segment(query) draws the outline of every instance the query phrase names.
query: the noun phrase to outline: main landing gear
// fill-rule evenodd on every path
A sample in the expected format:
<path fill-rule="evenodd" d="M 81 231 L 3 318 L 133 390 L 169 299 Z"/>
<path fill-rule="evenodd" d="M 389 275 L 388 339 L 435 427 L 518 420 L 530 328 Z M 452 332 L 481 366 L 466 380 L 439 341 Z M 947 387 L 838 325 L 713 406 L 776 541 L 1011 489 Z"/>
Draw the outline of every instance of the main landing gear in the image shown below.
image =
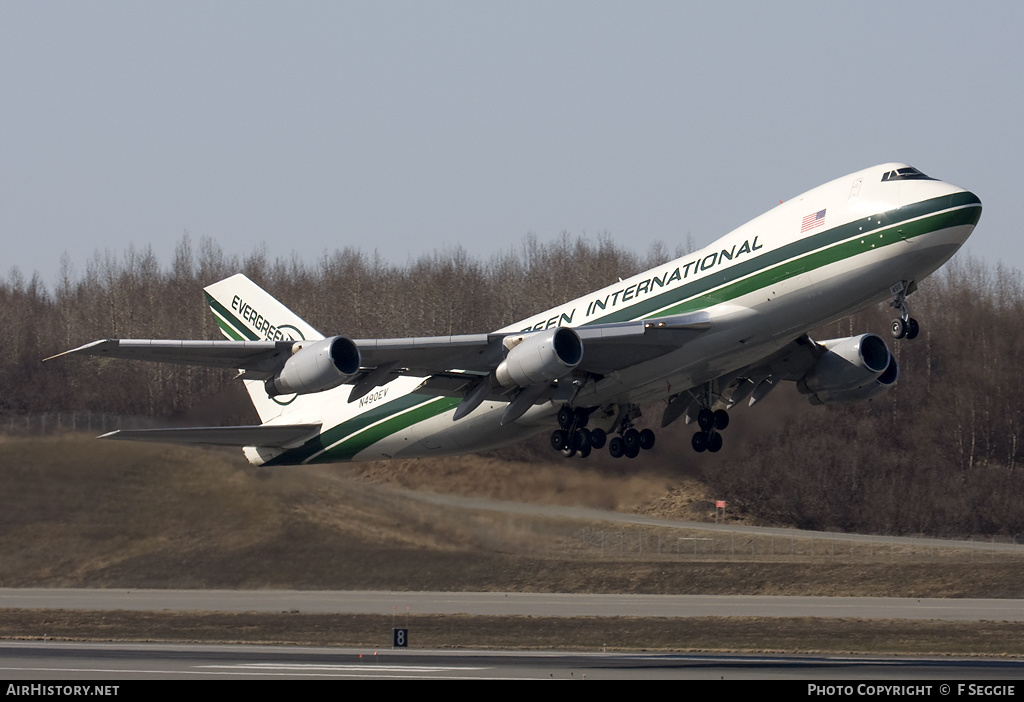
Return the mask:
<path fill-rule="evenodd" d="M 714 453 L 722 449 L 723 441 L 720 432 L 729 425 L 729 416 L 727 411 L 723 409 L 713 411 L 705 406 L 699 410 L 697 421 L 700 430 L 692 436 L 692 448 L 699 453 L 706 451 Z"/>
<path fill-rule="evenodd" d="M 722 395 L 724 387 L 718 385 L 714 382 L 707 382 L 699 389 L 694 389 L 689 392 L 692 399 L 686 412 L 687 423 L 695 419 L 699 429 L 692 437 L 691 444 L 694 451 L 701 453 L 706 451 L 714 453 L 720 451 L 723 445 L 723 439 L 721 434 L 729 425 L 730 417 L 726 409 L 712 410 L 716 403 L 730 407 L 734 403 L 725 399 Z"/>
<path fill-rule="evenodd" d="M 600 448 L 604 446 L 606 441 L 605 431 L 598 429 L 592 431 L 585 428 L 589 418 L 589 411 L 581 408 L 574 409 L 565 404 L 558 412 L 558 418 L 559 428 L 552 433 L 550 440 L 552 448 L 563 453 L 567 458 L 578 454 L 582 457 L 588 457 L 594 448 Z"/>
<path fill-rule="evenodd" d="M 916 338 L 919 332 L 919 322 L 910 316 L 909 308 L 906 303 L 906 297 L 911 291 L 912 283 L 908 284 L 906 281 L 902 281 L 890 288 L 896 297 L 889 305 L 899 310 L 901 318 L 892 320 L 890 331 L 894 339 L 900 339 L 905 338 L 909 340 Z"/>
<path fill-rule="evenodd" d="M 574 409 L 566 405 L 559 410 L 558 417 L 559 428 L 552 433 L 550 440 L 552 448 L 563 453 L 567 457 L 578 455 L 585 458 L 595 449 L 600 450 L 607 444 L 610 455 L 615 458 L 625 456 L 633 459 L 643 450 L 648 450 L 654 446 L 656 434 L 650 429 L 636 430 L 632 425 L 632 418 L 638 415 L 638 411 L 631 407 L 636 413 L 628 411 L 615 423 L 619 425 L 619 435 L 608 439 L 608 433 L 600 428 L 586 429 L 591 410 L 580 408 Z"/>
<path fill-rule="evenodd" d="M 627 457 L 635 458 L 644 450 L 650 450 L 654 446 L 656 437 L 654 431 L 648 428 L 639 430 L 633 426 L 633 420 L 641 415 L 636 405 L 623 405 L 618 407 L 619 415 L 611 425 L 619 434 L 609 438 L 609 433 L 600 428 L 586 429 L 590 416 L 597 408 L 573 408 L 565 404 L 558 412 L 559 429 L 552 432 L 550 439 L 551 447 L 567 457 L 578 455 L 586 458 L 595 449 L 599 450 L 607 445 L 609 453 L 613 458 Z M 700 430 L 693 435 L 692 446 L 696 452 L 719 452 L 724 444 L 721 433 L 729 424 L 730 418 L 726 409 L 710 410 L 711 391 L 709 386 L 707 399 L 694 399 L 692 405 L 702 405 L 696 415 L 696 420 Z M 614 407 L 609 407 L 605 419 L 610 418 L 610 411 L 614 411 Z"/>

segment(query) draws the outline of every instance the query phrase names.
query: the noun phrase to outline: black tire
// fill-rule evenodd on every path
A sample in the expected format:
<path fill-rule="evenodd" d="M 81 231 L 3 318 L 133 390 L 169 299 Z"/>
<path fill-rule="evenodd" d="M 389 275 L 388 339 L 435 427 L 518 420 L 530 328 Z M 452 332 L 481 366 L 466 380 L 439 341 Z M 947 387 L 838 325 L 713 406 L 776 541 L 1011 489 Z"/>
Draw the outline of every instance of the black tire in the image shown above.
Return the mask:
<path fill-rule="evenodd" d="M 612 438 L 609 444 L 609 453 L 614 458 L 620 458 L 626 453 L 626 446 L 624 440 L 620 437 L 617 436 Z"/>
<path fill-rule="evenodd" d="M 627 448 L 625 455 L 630 459 L 635 458 L 639 455 L 640 451 L 639 442 L 635 445 Z"/>
<path fill-rule="evenodd" d="M 607 439 L 607 433 L 603 430 L 598 428 L 591 431 L 591 446 L 595 449 L 601 449 L 605 446 Z"/>
<path fill-rule="evenodd" d="M 692 440 L 692 447 L 696 452 L 701 453 L 707 450 L 708 440 L 708 435 L 702 431 L 694 433 Z"/>
<path fill-rule="evenodd" d="M 698 426 L 705 432 L 711 429 L 714 423 L 714 413 L 708 408 L 702 408 L 698 414 Z"/>
<path fill-rule="evenodd" d="M 714 412 L 714 426 L 717 431 L 722 431 L 728 427 L 730 419 L 728 412 L 720 409 Z"/>
<path fill-rule="evenodd" d="M 644 450 L 650 450 L 655 445 L 656 436 L 653 430 L 649 429 L 645 429 L 640 432 L 640 448 Z"/>
<path fill-rule="evenodd" d="M 577 408 L 574 413 L 577 428 L 581 429 L 587 426 L 589 420 L 590 412 L 589 410 L 581 408 Z"/>
<path fill-rule="evenodd" d="M 723 440 L 720 434 L 715 433 L 709 437 L 708 441 L 707 450 L 713 453 L 720 451 L 723 445 Z"/>
<path fill-rule="evenodd" d="M 623 435 L 623 439 L 628 450 L 635 446 L 639 448 L 640 434 L 636 429 L 630 428 Z"/>
<path fill-rule="evenodd" d="M 909 318 L 907 322 L 907 328 L 906 339 L 911 340 L 918 336 L 920 329 L 919 324 L 915 318 Z"/>
<path fill-rule="evenodd" d="M 902 339 L 907 335 L 908 325 L 901 319 L 894 319 L 891 324 L 890 330 L 891 334 L 894 339 Z"/>
<path fill-rule="evenodd" d="M 557 420 L 560 428 L 568 430 L 572 424 L 574 418 L 574 414 L 572 409 L 566 405 L 564 405 L 558 410 Z"/>
<path fill-rule="evenodd" d="M 585 448 L 589 449 L 591 446 L 591 434 L 586 428 L 573 433 L 572 438 L 572 446 L 576 451 L 581 451 Z"/>
<path fill-rule="evenodd" d="M 561 451 L 567 447 L 569 443 L 569 437 L 568 432 L 563 429 L 560 429 L 553 432 L 550 440 L 552 448 L 557 451 Z"/>

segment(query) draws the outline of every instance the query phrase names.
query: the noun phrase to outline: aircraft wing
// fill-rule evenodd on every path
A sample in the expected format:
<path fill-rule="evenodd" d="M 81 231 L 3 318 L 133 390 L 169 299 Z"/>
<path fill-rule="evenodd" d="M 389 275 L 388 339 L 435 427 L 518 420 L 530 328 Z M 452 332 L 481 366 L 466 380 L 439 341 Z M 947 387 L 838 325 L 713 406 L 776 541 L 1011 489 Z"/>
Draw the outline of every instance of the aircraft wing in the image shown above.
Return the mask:
<path fill-rule="evenodd" d="M 248 378 L 271 377 L 290 356 L 294 342 L 290 340 L 274 341 L 119 339 L 103 339 L 46 358 L 50 360 L 73 354 L 236 369 L 245 371 Z M 386 366 L 391 373 L 426 377 L 455 369 L 479 373 L 492 371 L 504 357 L 503 341 L 505 337 L 527 334 L 531 332 L 508 332 L 486 334 L 354 340 L 362 358 L 361 369 L 364 374 Z M 669 317 L 574 328 L 586 347 L 580 370 L 602 374 L 618 370 L 671 351 L 695 333 L 710 328 L 710 320 L 705 312 Z"/>
<path fill-rule="evenodd" d="M 710 316 L 704 311 L 689 314 L 627 322 L 579 327 L 575 329 L 584 344 L 584 356 L 579 368 L 590 373 L 605 375 L 658 357 L 677 349 L 695 336 L 711 328 Z"/>
<path fill-rule="evenodd" d="M 246 370 L 251 377 L 271 376 L 290 354 L 294 341 L 230 341 L 122 339 L 106 339 L 92 342 L 47 358 L 46 361 L 73 354 L 124 359 L 152 361 Z"/>
<path fill-rule="evenodd" d="M 410 375 L 426 379 L 416 392 L 457 397 L 464 396 L 485 377 L 497 368 L 507 354 L 505 338 L 529 335 L 531 331 L 467 335 L 353 340 L 360 353 L 360 372 L 347 382 L 353 387 L 348 400 L 353 401 L 400 375 Z M 292 354 L 294 340 L 204 341 L 128 339 L 107 339 L 93 342 L 51 357 L 56 358 L 72 354 L 197 365 L 240 370 L 245 378 L 263 380 L 274 377 Z M 670 352 L 712 326 L 706 311 L 688 314 L 634 321 L 583 326 L 574 329 L 582 341 L 584 352 L 576 371 L 601 376 L 647 361 Z M 509 399 L 509 389 L 494 388 L 486 395 L 492 399 Z M 538 393 L 535 401 L 542 401 L 551 393 Z M 262 440 L 258 445 L 271 445 Z"/>
<path fill-rule="evenodd" d="M 349 402 L 357 399 L 402 373 L 426 378 L 414 391 L 418 394 L 463 398 L 453 417 L 458 421 L 485 400 L 512 401 L 502 420 L 502 424 L 513 421 L 524 413 L 530 405 L 547 401 L 559 392 L 555 385 L 546 383 L 516 390 L 498 386 L 487 380 L 506 356 L 505 341 L 507 337 L 527 336 L 530 331 L 458 337 L 432 337 L 420 339 L 360 340 L 356 342 L 363 357 L 363 364 L 375 366 L 357 380 L 349 396 Z M 711 327 L 710 315 L 703 311 L 683 315 L 617 323 L 589 325 L 573 328 L 583 344 L 582 361 L 574 368 L 574 372 L 601 376 L 656 358 L 670 352 Z"/>
<path fill-rule="evenodd" d="M 519 336 L 531 332 L 504 332 L 489 334 L 366 340 L 355 340 L 366 368 L 389 366 L 406 374 L 426 377 L 456 369 L 479 373 L 492 371 L 504 357 L 503 340 L 510 336 Z M 710 318 L 705 312 L 670 317 L 577 327 L 573 328 L 583 342 L 585 352 L 578 369 L 599 374 L 606 374 L 664 354 L 676 348 L 693 334 L 710 328 Z"/>
<path fill-rule="evenodd" d="M 118 430 L 102 435 L 98 438 L 113 440 L 157 441 L 164 443 L 199 444 L 229 446 L 235 447 L 260 446 L 287 448 L 298 446 L 317 435 L 321 427 L 320 423 L 305 424 L 207 427 L 147 429 L 139 430 Z"/>
<path fill-rule="evenodd" d="M 363 339 L 353 340 L 359 349 L 364 369 L 368 370 L 383 367 L 388 367 L 408 375 L 426 376 L 454 368 L 477 370 L 490 369 L 500 363 L 502 356 L 501 342 L 505 334 L 466 335 L 380 339 Z"/>

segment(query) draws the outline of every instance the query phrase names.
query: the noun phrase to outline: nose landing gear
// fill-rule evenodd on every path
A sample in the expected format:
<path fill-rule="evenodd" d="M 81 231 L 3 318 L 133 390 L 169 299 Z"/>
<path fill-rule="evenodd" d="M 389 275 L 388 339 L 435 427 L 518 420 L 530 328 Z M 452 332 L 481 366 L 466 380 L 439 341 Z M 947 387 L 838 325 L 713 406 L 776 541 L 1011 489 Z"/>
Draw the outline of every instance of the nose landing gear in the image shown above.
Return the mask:
<path fill-rule="evenodd" d="M 890 288 L 896 298 L 889 305 L 899 310 L 901 318 L 892 320 L 890 331 L 893 338 L 898 339 L 906 338 L 910 340 L 917 337 L 920 329 L 917 320 L 911 317 L 908 305 L 906 303 L 906 296 L 913 291 L 914 284 L 906 281 L 901 281 Z"/>

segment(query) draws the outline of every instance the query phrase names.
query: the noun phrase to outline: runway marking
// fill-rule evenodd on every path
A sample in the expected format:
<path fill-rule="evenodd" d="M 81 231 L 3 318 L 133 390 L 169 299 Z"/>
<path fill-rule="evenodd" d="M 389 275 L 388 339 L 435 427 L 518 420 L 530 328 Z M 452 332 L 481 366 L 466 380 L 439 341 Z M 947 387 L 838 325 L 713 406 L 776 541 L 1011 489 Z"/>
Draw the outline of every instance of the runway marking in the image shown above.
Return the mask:
<path fill-rule="evenodd" d="M 220 670 L 220 674 L 226 675 L 250 673 L 259 677 L 281 676 L 286 677 L 340 677 L 388 679 L 447 679 L 470 680 L 478 679 L 495 680 L 511 680 L 526 679 L 521 677 L 497 676 L 477 672 L 495 670 L 491 667 L 449 666 L 424 666 L 380 664 L 307 664 L 269 663 L 242 663 L 229 665 L 206 665 L 197 667 Z"/>
<path fill-rule="evenodd" d="M 286 670 L 311 671 L 392 672 L 396 673 L 417 672 L 449 672 L 487 670 L 487 667 L 449 666 L 420 666 L 381 664 L 308 664 L 267 663 L 242 663 L 227 665 L 204 665 L 198 667 L 205 668 L 259 670 Z"/>
<path fill-rule="evenodd" d="M 43 667 L 0 667 L 0 671 L 10 671 L 20 675 L 37 675 L 41 673 L 54 673 L 124 675 L 127 681 L 138 675 L 219 676 L 251 674 L 258 677 L 345 677 L 364 678 L 368 677 L 401 679 L 446 678 L 464 680 L 480 679 L 493 680 L 519 680 L 525 677 L 461 675 L 456 674 L 463 671 L 467 673 L 485 670 L 489 668 L 457 667 L 432 667 L 400 666 L 333 666 L 274 664 L 239 664 L 220 666 L 195 666 L 184 670 L 162 669 Z"/>

